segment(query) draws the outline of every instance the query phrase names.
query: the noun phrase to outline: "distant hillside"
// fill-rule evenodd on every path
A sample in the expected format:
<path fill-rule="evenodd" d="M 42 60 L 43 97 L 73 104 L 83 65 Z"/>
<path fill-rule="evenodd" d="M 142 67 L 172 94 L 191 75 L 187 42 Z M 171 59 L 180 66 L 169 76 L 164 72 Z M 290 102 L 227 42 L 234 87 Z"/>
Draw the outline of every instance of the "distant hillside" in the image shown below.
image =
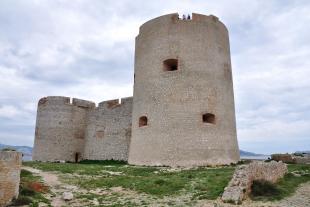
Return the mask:
<path fill-rule="evenodd" d="M 240 150 L 240 156 L 263 156 L 263 154 L 258 154 L 251 152 Z"/>
<path fill-rule="evenodd" d="M 9 148 L 14 149 L 19 152 L 22 152 L 24 156 L 23 155 L 23 160 L 28 161 L 28 160 L 32 160 L 32 149 L 34 148 L 27 146 L 15 146 L 0 144 L 0 150 L 4 148 Z"/>

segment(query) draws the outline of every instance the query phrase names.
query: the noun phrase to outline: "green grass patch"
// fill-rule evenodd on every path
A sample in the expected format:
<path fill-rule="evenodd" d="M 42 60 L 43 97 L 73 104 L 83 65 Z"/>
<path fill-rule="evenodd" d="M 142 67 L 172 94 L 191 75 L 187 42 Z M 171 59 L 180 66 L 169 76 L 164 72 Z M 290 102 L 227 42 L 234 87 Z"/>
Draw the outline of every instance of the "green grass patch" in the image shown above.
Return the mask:
<path fill-rule="evenodd" d="M 305 164 L 289 164 L 288 167 L 289 173 L 287 174 L 275 184 L 267 183 L 269 182 L 256 181 L 253 183 L 251 197 L 254 200 L 266 200 L 268 201 L 279 200 L 291 195 L 295 192 L 297 187 L 301 184 L 310 181 L 310 166 Z"/>
<path fill-rule="evenodd" d="M 27 205 L 31 207 L 36 207 L 41 202 L 50 205 L 49 201 L 42 194 L 48 192 L 48 188 L 41 182 L 41 178 L 38 176 L 33 175 L 31 172 L 22 169 L 21 171 L 20 178 L 21 178 L 20 182 L 19 193 L 19 197 L 13 201 L 12 206 L 20 206 Z"/>
<path fill-rule="evenodd" d="M 82 176 L 86 175 L 83 179 L 79 179 L 76 177 L 63 175 L 62 177 L 65 182 L 87 189 L 106 188 L 116 187 L 120 186 L 127 189 L 159 197 L 167 196 L 171 196 L 183 194 L 192 194 L 192 200 L 205 199 L 215 199 L 223 193 L 224 187 L 227 185 L 233 174 L 235 167 L 205 168 L 189 169 L 170 172 L 168 167 L 148 167 L 125 165 L 127 164 L 114 161 L 85 161 L 78 164 L 72 163 L 51 163 L 29 162 L 24 163 L 25 165 L 40 169 L 44 171 L 56 171 L 62 173 L 74 173 Z M 118 172 L 118 175 L 108 173 L 110 172 Z"/>

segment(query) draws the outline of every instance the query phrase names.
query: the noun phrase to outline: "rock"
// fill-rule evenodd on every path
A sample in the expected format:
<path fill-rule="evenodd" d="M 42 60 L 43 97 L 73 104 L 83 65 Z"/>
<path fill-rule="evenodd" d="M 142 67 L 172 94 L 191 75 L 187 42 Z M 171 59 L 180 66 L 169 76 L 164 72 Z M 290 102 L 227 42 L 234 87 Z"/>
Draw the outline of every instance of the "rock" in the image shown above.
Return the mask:
<path fill-rule="evenodd" d="M 222 200 L 225 202 L 236 204 L 240 204 L 241 203 L 243 199 L 243 195 L 242 190 L 240 187 L 236 186 L 228 188 L 224 191 L 224 192 L 222 196 Z"/>
<path fill-rule="evenodd" d="M 67 201 L 72 200 L 74 196 L 73 195 L 71 192 L 64 192 L 62 196 L 63 200 Z"/>
<path fill-rule="evenodd" d="M 93 205 L 96 206 L 100 205 L 99 200 L 98 202 L 97 198 L 94 198 L 94 200 L 92 200 Z"/>
<path fill-rule="evenodd" d="M 120 186 L 118 187 L 111 187 L 110 189 L 115 192 L 120 192 L 124 189 Z"/>
<path fill-rule="evenodd" d="M 254 180 L 265 180 L 274 183 L 280 178 L 283 177 L 288 170 L 286 164 L 279 162 L 272 161 L 268 163 L 262 162 L 253 162 L 248 165 L 239 166 L 236 170 L 232 179 L 229 183 L 227 187 L 226 187 L 222 196 L 222 201 L 236 204 L 240 204 L 248 195 L 250 191 L 252 184 Z"/>
<path fill-rule="evenodd" d="M 41 202 L 38 204 L 38 207 L 47 207 L 48 205 L 48 204 Z"/>

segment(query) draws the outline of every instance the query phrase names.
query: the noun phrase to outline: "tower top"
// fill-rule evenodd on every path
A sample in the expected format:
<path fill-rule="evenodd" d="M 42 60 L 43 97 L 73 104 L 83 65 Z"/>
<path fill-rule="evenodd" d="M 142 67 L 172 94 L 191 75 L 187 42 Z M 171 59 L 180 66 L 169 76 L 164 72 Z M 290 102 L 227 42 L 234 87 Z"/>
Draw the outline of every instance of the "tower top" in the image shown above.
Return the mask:
<path fill-rule="evenodd" d="M 172 14 L 168 14 L 157 17 L 148 21 L 141 25 L 139 29 L 139 33 L 149 30 L 153 27 L 169 23 L 174 23 L 174 24 L 183 22 L 192 23 L 209 23 L 218 24 L 222 26 L 228 31 L 225 25 L 219 19 L 219 18 L 213 15 L 205 15 L 196 13 L 192 13 L 191 18 L 188 19 L 187 16 L 185 19 L 177 13 L 170 13 Z"/>

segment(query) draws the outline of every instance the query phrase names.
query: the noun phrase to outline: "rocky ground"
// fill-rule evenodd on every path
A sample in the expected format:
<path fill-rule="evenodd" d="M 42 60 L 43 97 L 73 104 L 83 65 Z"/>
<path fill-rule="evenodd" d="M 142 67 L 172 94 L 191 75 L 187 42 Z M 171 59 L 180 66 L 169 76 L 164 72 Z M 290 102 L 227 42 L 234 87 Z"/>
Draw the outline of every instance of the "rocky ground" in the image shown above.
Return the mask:
<path fill-rule="evenodd" d="M 142 205 L 140 206 L 188 206 L 211 207 L 230 207 L 235 205 L 224 203 L 219 199 L 215 200 L 200 200 L 194 203 L 190 203 L 190 197 L 185 195 L 169 197 L 155 198 L 143 193 L 140 193 L 120 187 L 102 188 L 98 188 L 90 190 L 83 189 L 74 185 L 62 182 L 62 175 L 57 172 L 47 172 L 29 167 L 24 167 L 22 168 L 42 177 L 44 183 L 50 188 L 50 192 L 44 195 L 50 202 L 52 206 L 56 207 L 67 206 L 112 206 L 116 200 L 119 204 L 121 202 L 125 207 L 128 200 L 128 206 Z M 299 186 L 296 192 L 291 196 L 278 201 L 268 202 L 246 200 L 239 206 L 246 207 L 305 207 L 310 206 L 310 181 Z M 85 176 L 75 174 L 76 179 L 85 179 Z M 40 202 L 39 207 L 48 206 L 48 205 Z M 100 199 L 105 198 L 107 199 Z"/>

